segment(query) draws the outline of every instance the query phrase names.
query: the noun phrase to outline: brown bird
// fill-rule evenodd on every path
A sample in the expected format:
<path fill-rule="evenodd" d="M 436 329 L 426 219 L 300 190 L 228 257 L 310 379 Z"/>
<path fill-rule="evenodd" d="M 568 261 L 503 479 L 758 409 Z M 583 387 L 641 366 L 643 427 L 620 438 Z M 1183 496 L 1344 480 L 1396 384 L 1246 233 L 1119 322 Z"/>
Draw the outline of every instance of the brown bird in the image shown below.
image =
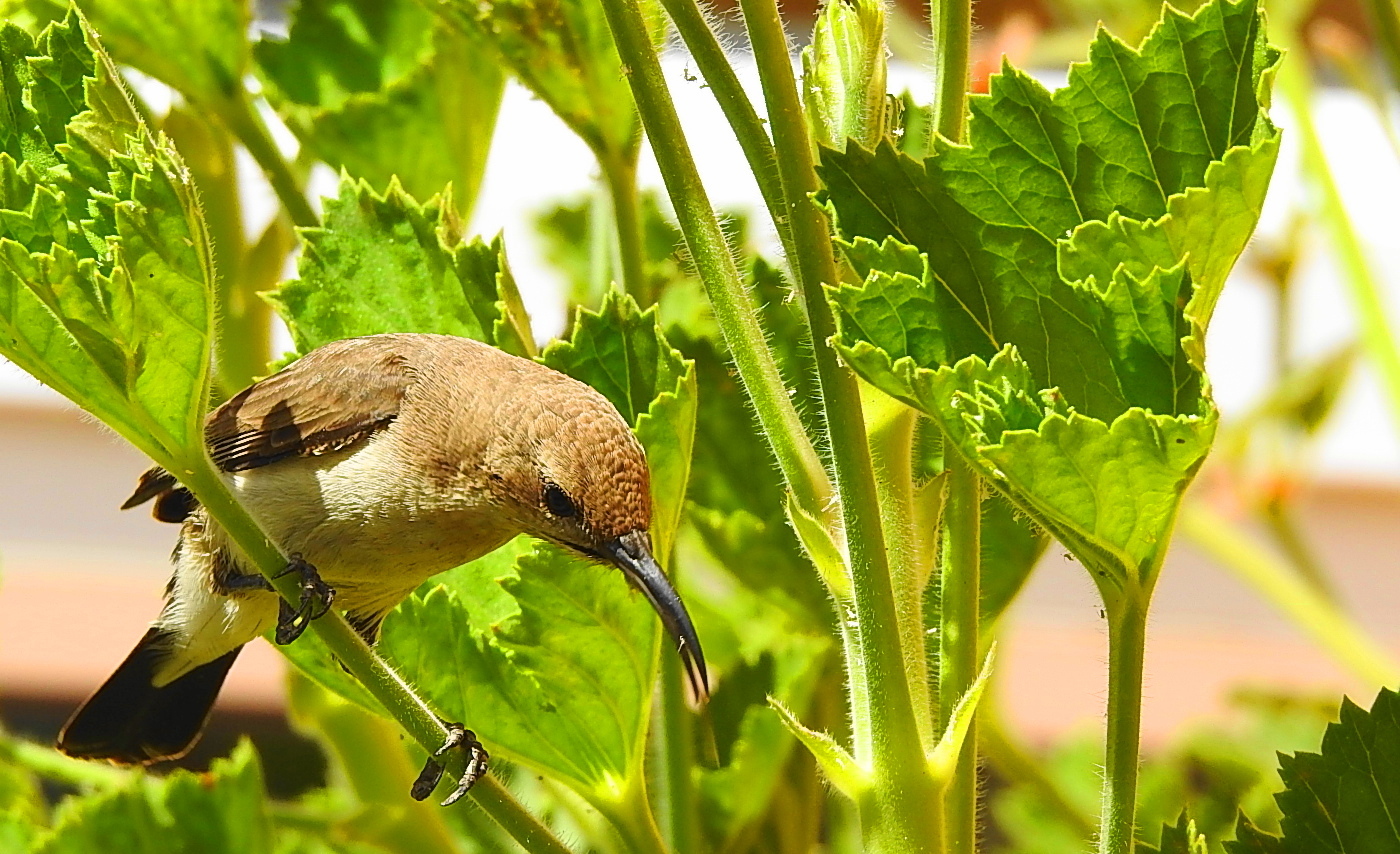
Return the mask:
<path fill-rule="evenodd" d="M 204 433 L 208 451 L 232 491 L 282 550 L 304 582 L 300 608 L 289 606 L 172 475 L 158 468 L 147 471 L 123 509 L 153 500 L 156 519 L 182 523 L 165 608 L 131 654 L 69 721 L 59 737 L 58 748 L 71 756 L 144 764 L 182 756 L 196 742 L 226 675 L 243 644 L 274 628 L 278 643 L 289 643 L 334 602 L 367 641 L 374 643 L 383 617 L 428 577 L 478 558 L 524 532 L 617 567 L 648 599 L 678 647 L 696 697 L 705 697 L 709 686 L 701 648 L 686 609 L 650 553 L 650 477 L 642 448 L 610 402 L 592 388 L 560 373 L 469 339 L 431 334 L 384 334 L 329 343 L 230 399 L 208 416 Z M 471 760 L 453 801 L 485 770 L 487 754 L 471 733 L 451 724 L 449 745 L 467 748 Z M 426 797 L 442 771 L 430 758 L 414 796 Z"/>

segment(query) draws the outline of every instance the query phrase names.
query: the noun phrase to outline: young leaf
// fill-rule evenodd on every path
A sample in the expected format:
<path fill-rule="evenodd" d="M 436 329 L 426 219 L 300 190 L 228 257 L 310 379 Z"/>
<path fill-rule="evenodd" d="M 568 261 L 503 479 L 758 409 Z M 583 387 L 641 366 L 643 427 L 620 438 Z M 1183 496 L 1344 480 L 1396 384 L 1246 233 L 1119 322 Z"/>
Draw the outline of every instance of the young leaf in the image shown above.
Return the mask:
<path fill-rule="evenodd" d="M 1197 832 L 1195 822 L 1189 819 L 1184 809 L 1179 816 L 1175 825 L 1162 825 L 1159 845 L 1155 847 L 1139 842 L 1136 846 L 1137 854 L 1203 854 L 1209 854 L 1209 849 L 1204 835 Z"/>
<path fill-rule="evenodd" d="M 1277 51 L 1267 46 L 1255 2 L 1214 0 L 1190 18 L 1170 9 L 1138 51 L 1101 32 L 1086 63 L 1073 67 L 1068 86 L 1052 94 L 1008 65 L 992 83 L 990 95 L 974 97 L 967 147 L 936 140 L 931 155 L 919 162 L 884 144 L 873 152 L 855 148 L 821 155 L 827 198 L 847 239 L 846 254 L 862 284 L 832 289 L 842 354 L 869 381 L 935 418 L 957 448 L 1037 522 L 1066 543 L 1105 582 L 1151 584 L 1183 491 L 1205 457 L 1218 420 L 1204 376 L 1202 338 L 1223 282 L 1254 226 L 1277 150 L 1278 134 L 1263 111 Z"/>
<path fill-rule="evenodd" d="M 1285 849 L 1281 838 L 1260 830 L 1252 823 L 1248 817 L 1242 814 L 1239 817 L 1236 829 L 1236 840 L 1223 843 L 1227 854 L 1285 854 Z"/>
<path fill-rule="evenodd" d="M 814 731 L 804 726 L 789 709 L 775 698 L 770 698 L 769 704 L 792 734 L 810 751 L 826 777 L 836 790 L 852 800 L 857 799 L 866 785 L 866 775 L 856 763 L 853 757 L 828 733 Z"/>
<path fill-rule="evenodd" d="M 74 13 L 62 23 L 49 26 L 36 41 L 13 25 L 5 25 L 0 48 L 6 109 L 0 127 L 0 353 L 89 411 L 165 466 L 182 471 L 201 446 L 212 322 L 210 250 L 187 170 L 167 140 L 151 136 L 132 105 L 113 66 Z"/>
<path fill-rule="evenodd" d="M 1280 771 L 1286 790 L 1275 797 L 1282 812 L 1283 850 L 1291 853 L 1364 852 L 1400 849 L 1400 829 L 1392 818 L 1400 809 L 1400 694 L 1383 687 L 1368 712 L 1344 697 L 1338 722 L 1328 725 L 1320 753 L 1299 752 L 1291 756 L 1280 755 Z"/>
<path fill-rule="evenodd" d="M 477 196 L 504 88 L 504 75 L 495 57 L 479 34 L 452 29 L 416 3 L 373 0 L 304 0 L 294 5 L 287 40 L 265 38 L 254 45 L 253 55 L 268 97 L 287 124 L 314 156 L 375 186 L 386 186 L 394 175 L 411 195 L 427 199 L 451 182 L 458 211 L 465 218 Z"/>
<path fill-rule="evenodd" d="M 208 773 L 197 775 L 181 769 L 164 778 L 134 774 L 124 786 L 95 794 L 70 797 L 59 805 L 53 829 L 42 836 L 31 850 L 35 854 L 102 854 L 114 851 L 196 851 L 211 854 L 271 854 L 274 848 L 261 769 L 254 749 L 242 741 L 228 758 L 215 760 Z"/>
<path fill-rule="evenodd" d="M 885 5 L 877 0 L 837 0 L 827 3 L 816 21 L 812 44 L 802 50 L 804 112 L 815 143 L 836 149 L 844 148 L 849 138 L 865 148 L 874 148 L 886 135 L 887 84 L 886 80 Z"/>
<path fill-rule="evenodd" d="M 334 340 L 383 332 L 433 332 L 471 337 L 520 356 L 533 355 L 535 343 L 514 282 L 506 265 L 500 237 L 488 244 L 478 238 L 466 243 L 448 193 L 419 204 L 393 180 L 381 196 L 366 183 L 342 177 L 339 198 L 327 201 L 323 226 L 302 230 L 303 252 L 297 267 L 301 278 L 284 283 L 268 297 L 287 324 L 301 354 Z"/>
<path fill-rule="evenodd" d="M 978 676 L 959 700 L 949 718 L 947 726 L 927 758 L 935 780 L 945 783 L 952 779 L 964 743 L 971 726 L 977 707 L 980 702 L 995 661 L 996 643 L 991 643 Z"/>

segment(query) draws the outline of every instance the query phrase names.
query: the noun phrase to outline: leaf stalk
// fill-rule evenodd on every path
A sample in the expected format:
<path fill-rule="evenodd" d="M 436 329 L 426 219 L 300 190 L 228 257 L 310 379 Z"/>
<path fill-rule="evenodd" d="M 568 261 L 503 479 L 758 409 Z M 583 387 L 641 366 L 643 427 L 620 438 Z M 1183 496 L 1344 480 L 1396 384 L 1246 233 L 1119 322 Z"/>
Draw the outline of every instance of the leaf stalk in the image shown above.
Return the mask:
<path fill-rule="evenodd" d="M 957 453 L 946 454 L 947 494 L 944 515 L 944 558 L 940 577 L 939 716 L 940 732 L 948 726 L 957 703 L 976 681 L 980 671 L 979 655 L 981 522 L 982 508 L 981 483 L 974 469 Z M 953 854 L 974 854 L 976 842 L 977 814 L 977 731 L 975 717 L 960 751 L 954 773 L 943 795 L 945 849 Z"/>
<path fill-rule="evenodd" d="M 1131 585 L 1123 596 L 1106 601 L 1109 650 L 1109 667 L 1105 772 L 1100 821 L 1099 854 L 1133 854 L 1134 844 L 1136 797 L 1140 750 L 1140 728 L 1147 617 L 1150 592 Z"/>

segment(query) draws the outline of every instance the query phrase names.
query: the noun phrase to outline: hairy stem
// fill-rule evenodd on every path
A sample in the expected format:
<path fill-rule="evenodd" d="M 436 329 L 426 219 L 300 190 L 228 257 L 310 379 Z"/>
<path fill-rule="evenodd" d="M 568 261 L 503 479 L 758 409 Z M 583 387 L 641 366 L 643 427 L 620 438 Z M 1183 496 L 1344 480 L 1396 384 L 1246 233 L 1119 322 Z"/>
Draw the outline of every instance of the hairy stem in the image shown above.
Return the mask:
<path fill-rule="evenodd" d="M 796 253 L 790 219 L 787 215 L 777 160 L 773 145 L 754 106 L 743 89 L 734 70 L 696 0 L 661 0 L 731 127 L 748 162 L 792 268 L 796 272 Z"/>
<path fill-rule="evenodd" d="M 662 654 L 660 696 L 653 728 L 656 758 L 660 766 L 656 783 L 659 821 L 663 835 L 673 854 L 690 854 L 699 850 L 697 819 L 699 803 L 692 776 L 695 759 L 693 745 L 693 720 L 686 707 L 684 678 L 679 656 Z"/>
<path fill-rule="evenodd" d="M 1120 597 L 1106 602 L 1108 624 L 1109 668 L 1105 773 L 1100 820 L 1099 854 L 1132 854 L 1134 846 L 1136 794 L 1139 765 L 1141 706 L 1149 592 L 1130 587 Z"/>
<path fill-rule="evenodd" d="M 355 676 L 400 725 L 428 752 L 435 751 L 445 740 L 448 733 L 442 721 L 415 691 L 353 630 L 339 613 L 332 611 L 312 622 L 310 627 L 348 671 Z M 206 460 L 197 460 L 175 469 L 181 479 L 248 558 L 289 603 L 299 602 L 299 581 L 293 574 L 279 577 L 288 560 L 265 535 L 254 518 L 240 505 Z M 494 778 L 487 774 L 472 790 L 476 802 L 531 854 L 566 854 L 570 850 L 518 804 Z M 465 758 L 459 750 L 444 757 L 445 777 L 459 778 L 465 767 Z"/>
<path fill-rule="evenodd" d="M 871 787 L 859 806 L 867 850 L 881 852 L 934 850 L 936 825 L 928 807 L 936 796 L 936 787 L 920 746 L 919 726 L 898 637 L 898 615 L 858 386 L 854 373 L 841 364 L 832 343 L 836 325 L 822 287 L 839 282 L 828 221 L 809 196 L 818 190 L 810 137 L 800 102 L 783 23 L 775 0 L 740 0 L 757 64 L 785 195 L 785 206 L 792 221 L 802 302 L 813 341 L 824 414 L 840 498 L 852 577 L 853 607 L 859 628 L 856 640 L 863 666 L 850 672 L 865 678 L 868 706 L 852 709 L 855 717 L 868 717 L 870 742 L 855 744 L 856 761 L 871 770 Z"/>
<path fill-rule="evenodd" d="M 933 52 L 935 90 L 934 92 L 932 129 L 951 141 L 958 142 L 962 140 L 967 110 L 967 92 L 969 84 L 970 39 L 972 27 L 971 14 L 971 0 L 931 0 L 930 5 L 930 18 Z"/>
<path fill-rule="evenodd" d="M 978 677 L 981 665 L 979 639 L 981 523 L 982 498 L 980 481 L 973 468 L 956 452 L 945 455 L 948 478 L 944 520 L 944 557 L 940 579 L 939 732 L 945 730 L 958 703 Z M 955 854 L 974 854 L 977 822 L 977 731 L 974 719 L 963 744 L 953 778 L 944 791 L 944 837 L 946 850 Z"/>
<path fill-rule="evenodd" d="M 832 491 L 827 474 L 788 394 L 759 320 L 759 310 L 753 295 L 744 285 L 697 170 L 636 0 L 604 0 L 604 9 L 642 119 L 689 250 L 726 343 L 788 485 L 801 506 L 818 519 L 826 514 Z"/>

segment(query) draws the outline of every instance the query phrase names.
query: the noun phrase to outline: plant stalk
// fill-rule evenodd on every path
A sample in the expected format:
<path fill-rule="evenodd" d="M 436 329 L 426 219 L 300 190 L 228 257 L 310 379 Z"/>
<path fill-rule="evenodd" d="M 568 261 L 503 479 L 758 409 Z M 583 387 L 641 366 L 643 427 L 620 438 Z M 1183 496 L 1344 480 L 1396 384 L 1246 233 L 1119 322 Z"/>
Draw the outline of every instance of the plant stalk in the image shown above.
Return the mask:
<path fill-rule="evenodd" d="M 1297 573 L 1217 514 L 1196 502 L 1188 501 L 1181 511 L 1180 529 L 1194 544 L 1252 587 L 1347 669 L 1370 685 L 1400 685 L 1400 664 L 1332 603 Z"/>
<path fill-rule="evenodd" d="M 929 808 L 938 791 L 921 749 L 918 720 L 898 638 L 898 613 L 857 381 L 853 372 L 841 364 L 832 343 L 836 325 L 822 286 L 839 283 L 829 223 L 810 197 L 819 189 L 808 128 L 798 94 L 787 38 L 776 0 L 740 0 L 761 81 L 788 211 L 792 221 L 802 302 L 811 333 L 825 419 L 840 498 L 852 576 L 853 608 L 859 628 L 856 640 L 863 667 L 850 672 L 865 677 L 868 706 L 852 709 L 855 718 L 868 717 L 870 741 L 855 744 L 856 763 L 871 770 L 871 785 L 859 807 L 866 850 L 881 852 L 936 850 L 937 823 Z"/>
<path fill-rule="evenodd" d="M 1373 24 L 1373 31 L 1378 49 L 1389 73 L 1391 86 L 1400 92 L 1400 7 L 1392 0 L 1364 0 L 1363 4 Z"/>
<path fill-rule="evenodd" d="M 790 268 L 797 273 L 796 252 L 790 220 L 786 212 L 780 174 L 773 145 L 753 104 L 745 92 L 719 41 L 696 0 L 662 0 L 662 4 L 675 26 L 731 127 L 746 158 L 779 237 L 786 258 L 791 260 Z"/>
<path fill-rule="evenodd" d="M 759 320 L 759 310 L 753 295 L 744 285 L 701 180 L 664 79 L 659 60 L 646 29 L 637 0 L 604 0 L 603 6 L 643 123 L 690 253 L 705 288 L 717 322 L 786 481 L 800 505 L 818 519 L 826 516 L 832 492 L 827 474 L 788 394 Z"/>
<path fill-rule="evenodd" d="M 970 45 L 972 26 L 971 0 L 930 0 L 929 9 L 932 39 L 935 89 L 934 93 L 932 130 L 953 142 L 962 142 L 967 112 L 967 91 L 969 87 Z"/>
<path fill-rule="evenodd" d="M 349 672 L 354 675 L 401 726 L 428 752 L 435 751 L 445 740 L 448 732 L 443 722 L 417 693 L 353 630 L 339 613 L 332 610 L 311 623 L 310 627 Z M 299 580 L 291 574 L 278 577 L 288 562 L 214 472 L 211 464 L 203 460 L 177 468 L 180 479 L 286 601 L 296 603 L 300 598 Z M 551 832 L 521 807 L 494 778 L 488 775 L 479 780 L 471 792 L 478 804 L 531 854 L 568 854 L 569 849 L 556 839 Z M 463 772 L 466 760 L 458 750 L 445 757 L 446 778 L 458 779 Z"/>
<path fill-rule="evenodd" d="M 620 277 L 625 291 L 635 299 L 641 308 L 648 308 L 656 302 L 658 295 L 654 292 L 646 269 L 643 228 L 637 184 L 637 150 L 634 146 L 629 152 L 610 152 L 599 156 L 599 162 L 610 197 L 616 230 Z"/>
<path fill-rule="evenodd" d="M 307 198 L 301 183 L 273 139 L 265 122 L 245 91 L 240 87 L 238 92 L 217 106 L 214 110 L 231 132 L 247 150 L 263 171 L 286 213 L 297 227 L 315 227 L 320 225 L 320 220 Z"/>
<path fill-rule="evenodd" d="M 661 677 L 659 702 L 653 732 L 656 748 L 656 760 L 660 765 L 657 781 L 658 816 L 663 836 L 674 854 L 692 854 L 699 851 L 697 819 L 699 803 L 691 772 L 695 765 L 693 719 L 686 707 L 684 677 L 678 656 L 662 654 L 661 659 Z"/>
<path fill-rule="evenodd" d="M 941 596 L 939 648 L 939 732 L 945 730 L 958 703 L 979 676 L 981 650 L 979 644 L 981 526 L 982 504 L 980 479 L 970 465 L 956 451 L 946 454 L 947 496 L 944 513 L 944 558 L 940 580 Z M 975 853 L 977 821 L 977 726 L 974 718 L 960 752 L 954 776 L 944 789 L 944 839 L 949 854 L 971 854 Z"/>
<path fill-rule="evenodd" d="M 1134 846 L 1136 797 L 1139 762 L 1142 691 L 1148 607 L 1150 593 L 1131 584 L 1121 595 L 1106 602 L 1108 624 L 1109 666 L 1105 776 L 1100 821 L 1099 854 L 1133 854 Z"/>

